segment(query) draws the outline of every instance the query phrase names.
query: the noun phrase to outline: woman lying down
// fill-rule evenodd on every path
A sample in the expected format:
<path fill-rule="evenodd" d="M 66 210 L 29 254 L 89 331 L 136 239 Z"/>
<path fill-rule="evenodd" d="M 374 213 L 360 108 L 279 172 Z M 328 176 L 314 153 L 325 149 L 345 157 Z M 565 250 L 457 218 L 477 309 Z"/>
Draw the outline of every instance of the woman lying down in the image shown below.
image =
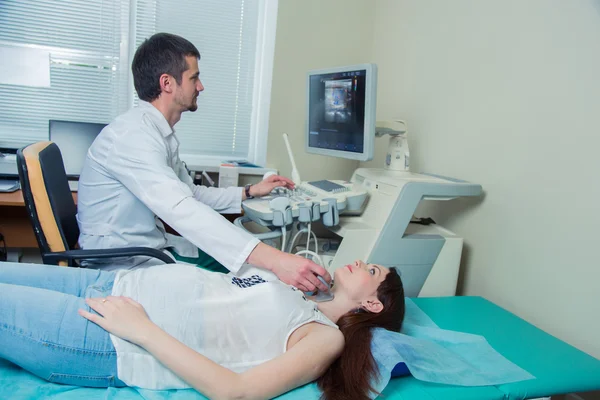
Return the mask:
<path fill-rule="evenodd" d="M 211 399 L 261 399 L 272 398 L 317 379 L 324 399 L 368 399 L 371 378 L 376 378 L 376 366 L 370 351 L 370 328 L 380 327 L 399 332 L 404 315 L 404 295 L 401 279 L 395 270 L 358 261 L 335 271 L 332 301 L 316 303 L 296 289 L 278 280 L 267 280 L 264 271 L 247 266 L 247 273 L 239 277 L 211 272 L 183 264 L 160 265 L 143 269 L 107 272 L 95 270 L 37 265 L 0 265 L 0 356 L 51 382 L 89 387 L 130 386 L 151 389 L 193 388 Z"/>

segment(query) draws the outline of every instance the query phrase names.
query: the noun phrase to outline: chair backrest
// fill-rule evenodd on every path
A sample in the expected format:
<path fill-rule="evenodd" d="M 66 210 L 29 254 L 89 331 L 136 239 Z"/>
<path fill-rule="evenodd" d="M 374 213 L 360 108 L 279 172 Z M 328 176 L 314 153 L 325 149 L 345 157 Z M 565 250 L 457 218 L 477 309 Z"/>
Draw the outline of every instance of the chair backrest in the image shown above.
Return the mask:
<path fill-rule="evenodd" d="M 79 230 L 76 219 L 77 209 L 70 190 L 61 153 L 57 145 L 46 140 L 29 145 L 17 151 L 17 165 L 25 203 L 43 259 L 45 253 L 65 251 L 75 248 L 78 240 Z"/>

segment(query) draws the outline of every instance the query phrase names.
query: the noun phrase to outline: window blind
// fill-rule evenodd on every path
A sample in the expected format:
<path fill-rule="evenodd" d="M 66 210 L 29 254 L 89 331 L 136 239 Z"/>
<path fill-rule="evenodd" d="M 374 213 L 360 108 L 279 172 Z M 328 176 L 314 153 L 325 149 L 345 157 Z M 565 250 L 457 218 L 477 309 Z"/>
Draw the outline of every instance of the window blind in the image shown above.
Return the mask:
<path fill-rule="evenodd" d="M 79 0 L 43 1 L 1 0 L 0 5 L 0 46 L 12 48 L 35 48 L 48 51 L 50 55 L 50 88 L 0 84 L 0 147 L 19 147 L 35 141 L 48 139 L 48 120 L 53 119 L 107 123 L 128 107 L 128 84 L 127 49 L 122 47 L 128 44 L 129 3 L 118 0 Z"/>
<path fill-rule="evenodd" d="M 184 113 L 175 128 L 181 142 L 180 153 L 215 160 L 246 157 L 255 162 L 263 157 L 268 119 L 268 102 L 270 83 L 276 1 L 262 0 L 33 0 L 0 0 L 0 47 L 40 49 L 49 52 L 50 88 L 0 84 L 0 147 L 19 147 L 35 141 L 48 139 L 48 120 L 55 119 L 88 122 L 108 123 L 137 102 L 131 74 L 131 61 L 136 48 L 147 38 L 158 31 L 177 34 L 191 41 L 201 52 L 200 76 L 206 90 L 198 97 L 198 111 Z"/>
<path fill-rule="evenodd" d="M 260 0 L 178 0 L 175 7 L 171 0 L 138 0 L 135 7 L 134 50 L 146 38 L 157 32 L 167 32 L 179 35 L 191 41 L 198 49 L 201 55 L 199 66 L 201 80 L 206 89 L 198 96 L 198 110 L 194 112 L 185 112 L 175 128 L 181 143 L 180 152 L 184 154 L 200 154 L 218 157 L 222 159 L 248 157 L 251 133 L 254 80 Z M 133 103 L 138 101 L 136 96 Z"/>

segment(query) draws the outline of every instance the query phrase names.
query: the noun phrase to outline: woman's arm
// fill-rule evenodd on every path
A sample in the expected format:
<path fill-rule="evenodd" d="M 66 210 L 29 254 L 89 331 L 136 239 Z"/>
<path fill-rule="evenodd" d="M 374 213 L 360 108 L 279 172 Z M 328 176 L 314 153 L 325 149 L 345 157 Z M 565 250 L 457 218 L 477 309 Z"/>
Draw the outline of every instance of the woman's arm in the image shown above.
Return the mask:
<path fill-rule="evenodd" d="M 316 326 L 288 351 L 276 358 L 240 374 L 234 372 L 217 364 L 183 344 L 159 328 L 155 324 L 153 329 L 140 345 L 181 378 L 207 397 L 217 399 L 263 399 L 272 398 L 317 379 L 336 358 L 340 354 L 344 344 L 343 335 L 335 329 L 321 325 Z"/>
<path fill-rule="evenodd" d="M 127 297 L 109 297 L 105 303 L 100 299 L 87 299 L 88 304 L 102 316 L 80 310 L 80 314 L 110 332 L 124 339 L 139 345 L 154 356 L 164 365 L 201 393 L 213 399 L 261 399 L 274 397 L 312 381 L 319 377 L 340 354 L 344 345 L 343 334 L 336 329 L 315 323 L 302 327 L 304 334 L 287 352 L 276 358 L 240 374 L 219 365 L 178 341 L 149 320 L 142 306 Z"/>

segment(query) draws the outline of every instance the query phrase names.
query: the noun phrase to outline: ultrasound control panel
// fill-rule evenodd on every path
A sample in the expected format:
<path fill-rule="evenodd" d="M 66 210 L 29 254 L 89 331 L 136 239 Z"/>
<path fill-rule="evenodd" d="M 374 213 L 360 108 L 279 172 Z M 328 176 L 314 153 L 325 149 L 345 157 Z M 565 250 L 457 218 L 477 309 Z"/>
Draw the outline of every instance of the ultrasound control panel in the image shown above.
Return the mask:
<path fill-rule="evenodd" d="M 277 188 L 269 195 L 264 197 L 245 200 L 242 204 L 245 214 L 254 221 L 264 226 L 283 226 L 288 225 L 295 221 L 306 222 L 321 220 L 327 226 L 335 226 L 339 221 L 339 213 L 346 211 L 356 211 L 361 209 L 367 197 L 367 191 L 360 189 L 353 189 L 353 184 L 347 181 L 319 180 L 320 181 L 303 182 L 293 190 Z"/>

